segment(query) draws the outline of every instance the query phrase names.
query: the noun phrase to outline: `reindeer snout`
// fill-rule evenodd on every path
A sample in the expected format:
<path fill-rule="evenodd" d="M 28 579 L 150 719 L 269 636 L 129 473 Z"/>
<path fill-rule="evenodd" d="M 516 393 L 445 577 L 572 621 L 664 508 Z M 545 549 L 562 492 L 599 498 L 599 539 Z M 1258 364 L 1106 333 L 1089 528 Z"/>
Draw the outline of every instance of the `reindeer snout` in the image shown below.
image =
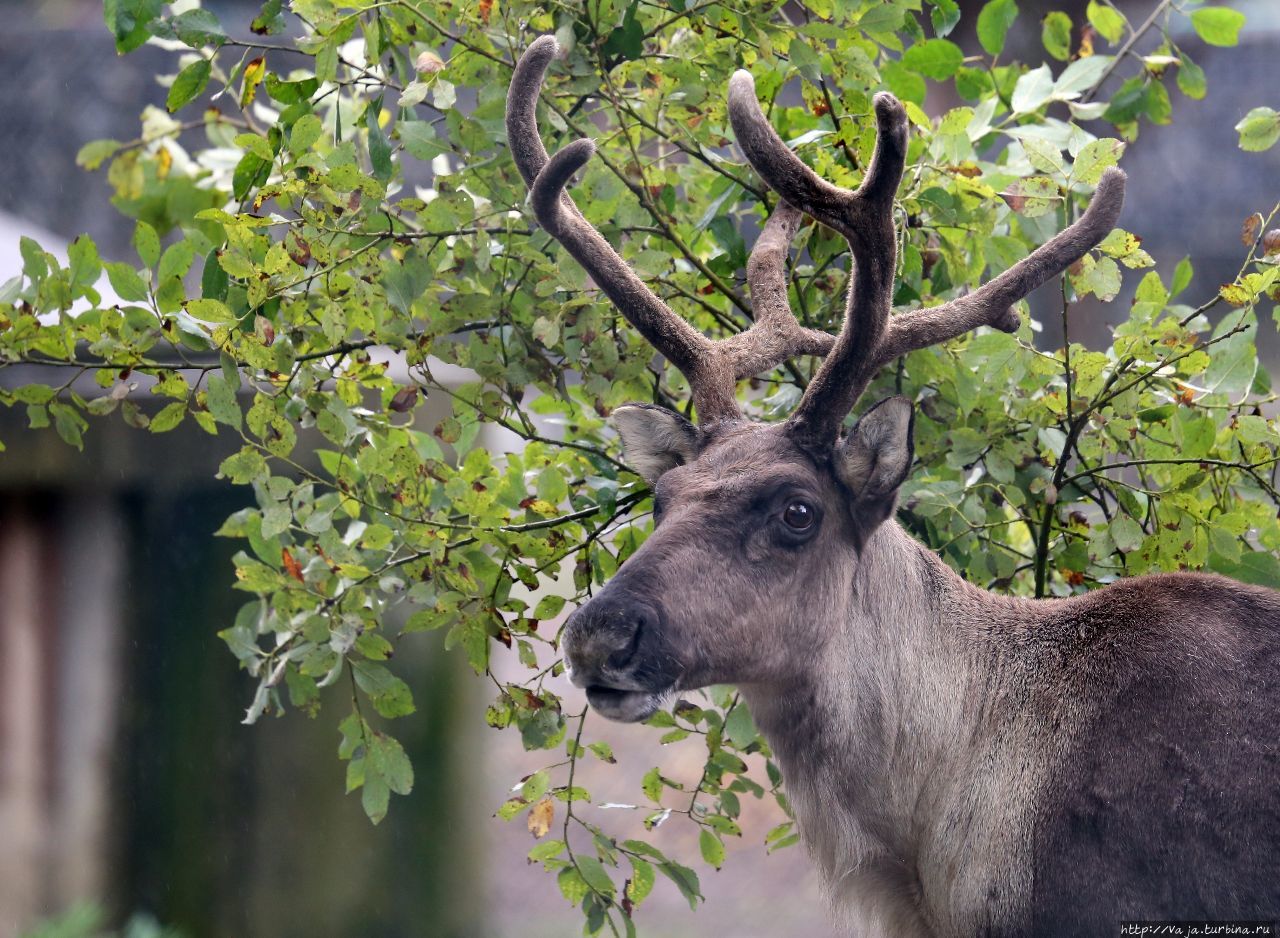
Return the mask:
<path fill-rule="evenodd" d="M 645 639 L 653 640 L 661 625 L 661 617 L 657 608 L 647 602 L 623 595 L 614 597 L 603 593 L 575 611 L 567 623 L 564 642 L 572 682 L 580 687 L 604 684 L 615 686 L 626 683 L 625 674 Z"/>

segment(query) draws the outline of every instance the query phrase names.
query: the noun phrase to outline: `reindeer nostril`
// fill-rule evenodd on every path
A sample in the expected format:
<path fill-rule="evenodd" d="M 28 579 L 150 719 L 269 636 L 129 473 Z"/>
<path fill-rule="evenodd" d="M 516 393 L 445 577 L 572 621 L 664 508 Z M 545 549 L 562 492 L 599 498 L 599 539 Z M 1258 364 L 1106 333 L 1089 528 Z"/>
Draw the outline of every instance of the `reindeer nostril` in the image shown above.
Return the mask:
<path fill-rule="evenodd" d="M 621 641 L 619 647 L 608 655 L 605 662 L 607 667 L 616 670 L 621 670 L 634 658 L 644 634 L 653 624 L 653 618 L 647 609 L 641 608 L 632 611 L 628 621 L 629 631 L 623 633 L 619 637 Z"/>
<path fill-rule="evenodd" d="M 572 662 L 572 681 L 580 687 L 624 679 L 642 655 L 642 649 L 657 638 L 662 622 L 660 611 L 648 603 L 619 593 L 612 595 L 602 594 L 574 613 L 566 625 L 565 640 L 566 657 Z"/>

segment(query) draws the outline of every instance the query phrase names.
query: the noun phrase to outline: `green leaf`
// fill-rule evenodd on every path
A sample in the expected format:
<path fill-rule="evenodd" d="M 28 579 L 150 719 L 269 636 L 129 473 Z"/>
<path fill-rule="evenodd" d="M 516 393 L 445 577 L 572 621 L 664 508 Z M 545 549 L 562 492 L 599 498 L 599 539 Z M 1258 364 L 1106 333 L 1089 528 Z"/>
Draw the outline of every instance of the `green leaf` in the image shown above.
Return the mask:
<path fill-rule="evenodd" d="M 1123 142 L 1114 138 L 1102 138 L 1088 143 L 1078 151 L 1072 170 L 1073 178 L 1088 185 L 1097 186 L 1105 169 L 1116 165 L 1124 151 L 1125 146 Z"/>
<path fill-rule="evenodd" d="M 1182 292 L 1190 283 L 1194 274 L 1194 269 L 1189 257 L 1184 257 L 1176 265 L 1169 292 L 1170 296 L 1175 296 Z"/>
<path fill-rule="evenodd" d="M 638 4 L 633 2 L 628 8 L 621 24 L 610 32 L 602 48 L 603 53 L 607 56 L 628 60 L 639 59 L 643 54 L 643 44 L 645 36 L 645 30 L 636 16 Z"/>
<path fill-rule="evenodd" d="M 440 140 L 433 125 L 424 121 L 400 121 L 397 126 L 397 133 L 407 152 L 415 158 L 426 162 L 451 151 L 447 143 Z"/>
<path fill-rule="evenodd" d="M 129 52 L 145 43 L 150 35 L 148 24 L 161 14 L 162 0 L 104 0 L 104 21 L 115 38 L 117 52 L 123 54 Z"/>
<path fill-rule="evenodd" d="M 373 824 L 378 824 L 386 815 L 389 801 L 390 789 L 386 781 L 377 776 L 366 776 L 362 789 L 362 807 Z"/>
<path fill-rule="evenodd" d="M 564 852 L 566 845 L 563 840 L 546 840 L 532 848 L 527 855 L 528 859 L 533 862 L 540 862 L 557 857 Z"/>
<path fill-rule="evenodd" d="M 383 282 L 388 300 L 394 308 L 407 317 L 411 315 L 411 305 L 427 288 L 433 280 L 433 272 L 426 258 L 416 252 L 411 252 L 398 264 L 392 257 L 385 260 Z"/>
<path fill-rule="evenodd" d="M 961 17 L 961 12 L 956 0 L 932 0 L 931 21 L 935 34 L 940 37 L 947 36 L 958 23 Z"/>
<path fill-rule="evenodd" d="M 379 124 L 379 117 L 381 100 L 380 98 L 366 107 L 366 125 L 368 129 L 368 148 L 374 177 L 380 181 L 385 182 L 390 179 L 392 168 L 390 145 Z"/>
<path fill-rule="evenodd" d="M 172 114 L 201 94 L 207 85 L 211 74 L 211 60 L 201 58 L 184 68 L 176 77 L 168 92 L 166 103 L 167 110 Z"/>
<path fill-rule="evenodd" d="M 1243 582 L 1275 589 L 1280 587 L 1280 559 L 1270 553 L 1262 551 L 1251 551 L 1243 554 L 1238 563 L 1214 554 L 1210 555 L 1210 565 L 1213 570 Z"/>
<path fill-rule="evenodd" d="M 454 107 L 456 103 L 456 88 L 454 84 L 442 78 L 437 78 L 432 89 L 432 104 L 438 111 L 445 111 Z"/>
<path fill-rule="evenodd" d="M 1083 260 L 1083 272 L 1074 279 L 1077 290 L 1082 293 L 1092 293 L 1104 301 L 1112 300 L 1121 288 L 1121 275 L 1118 265 L 1111 257 L 1094 258 L 1088 254 Z"/>
<path fill-rule="evenodd" d="M 648 799 L 655 803 L 660 803 L 662 794 L 663 786 L 662 780 L 659 769 L 655 767 L 645 774 L 642 779 L 641 786 L 643 792 Z"/>
<path fill-rule="evenodd" d="M 1135 122 L 1147 110 L 1149 78 L 1143 74 L 1126 80 L 1113 96 L 1104 115 L 1104 119 L 1117 125 Z"/>
<path fill-rule="evenodd" d="M 903 101 L 922 106 L 927 92 L 927 87 L 924 79 L 917 74 L 905 68 L 900 62 L 891 61 L 884 64 L 881 68 L 881 76 L 890 91 Z"/>
<path fill-rule="evenodd" d="M 1123 553 L 1127 553 L 1137 549 L 1142 543 L 1145 537 L 1145 533 L 1135 521 L 1125 514 L 1116 518 L 1110 526 L 1110 531 L 1113 541 L 1118 549 Z"/>
<path fill-rule="evenodd" d="M 523 782 L 519 790 L 519 795 L 531 804 L 541 799 L 548 789 L 550 782 L 549 776 L 545 770 L 538 770 Z"/>
<path fill-rule="evenodd" d="M 1076 60 L 1065 68 L 1054 84 L 1053 95 L 1056 99 L 1068 100 L 1076 98 L 1096 85 L 1115 57 L 1104 55 L 1093 55 Z"/>
<path fill-rule="evenodd" d="M 243 133 L 236 136 L 234 141 L 235 145 L 256 155 L 260 158 L 269 162 L 273 160 L 275 155 L 267 138 L 259 134 L 253 133 Z"/>
<path fill-rule="evenodd" d="M 590 890 L 583 878 L 576 868 L 570 867 L 562 869 L 558 876 L 557 882 L 563 896 L 573 905 L 578 905 L 588 894 Z"/>
<path fill-rule="evenodd" d="M 72 284 L 83 289 L 92 287 L 100 277 L 102 270 L 102 264 L 95 244 L 88 235 L 80 235 L 75 238 L 68 248 L 68 273 Z"/>
<path fill-rule="evenodd" d="M 153 433 L 162 433 L 173 429 L 179 425 L 185 416 L 187 409 L 187 404 L 183 401 L 173 401 L 163 408 L 151 419 L 148 429 Z"/>
<path fill-rule="evenodd" d="M 791 40 L 788 47 L 788 57 L 793 67 L 812 84 L 817 85 L 822 81 L 822 69 L 821 60 L 817 54 L 802 35 L 795 35 Z"/>
<path fill-rule="evenodd" d="M 130 302 L 146 301 L 148 295 L 147 285 L 131 265 L 120 262 L 109 262 L 104 265 L 112 288 L 120 299 Z"/>
<path fill-rule="evenodd" d="M 268 72 L 264 80 L 264 87 L 270 96 L 281 104 L 292 105 L 310 101 L 319 86 L 319 80 L 313 77 L 291 82 L 283 80 L 274 72 Z"/>
<path fill-rule="evenodd" d="M 928 39 L 910 46 L 902 57 L 902 64 L 907 68 L 935 80 L 944 80 L 953 76 L 962 64 L 964 57 L 960 47 L 945 39 Z"/>
<path fill-rule="evenodd" d="M 1145 104 L 1145 114 L 1152 123 L 1159 124 L 1167 124 L 1171 122 L 1172 108 L 1167 89 L 1162 82 L 1154 80 L 1148 83 Z"/>
<path fill-rule="evenodd" d="M 289 140 L 289 150 L 296 154 L 306 153 L 320 138 L 323 132 L 323 125 L 321 119 L 313 114 L 306 114 L 297 120 L 290 131 Z"/>
<path fill-rule="evenodd" d="M 740 701 L 737 705 L 733 707 L 724 724 L 725 736 L 732 745 L 740 749 L 745 748 L 755 741 L 757 734 L 757 730 L 747 707 L 744 702 Z"/>
<path fill-rule="evenodd" d="M 1236 124 L 1234 129 L 1239 133 L 1239 148 L 1249 152 L 1260 152 L 1269 149 L 1280 139 L 1280 113 L 1268 107 L 1257 107 L 1250 110 L 1241 121 Z"/>
<path fill-rule="evenodd" d="M 103 139 L 88 142 L 79 149 L 76 158 L 76 164 L 88 170 L 95 170 L 106 160 L 112 157 L 122 146 L 121 142 L 113 139 Z"/>
<path fill-rule="evenodd" d="M 696 909 L 697 901 L 703 898 L 700 892 L 700 885 L 696 872 L 691 869 L 673 861 L 667 861 L 659 864 L 658 869 L 673 882 L 688 901 L 692 910 Z"/>
<path fill-rule="evenodd" d="M 607 896 L 612 896 L 616 887 L 598 859 L 585 854 L 576 854 L 576 866 L 583 879 L 591 889 L 600 894 Z"/>
<path fill-rule="evenodd" d="M 1125 19 L 1119 12 L 1112 7 L 1096 0 L 1090 0 L 1086 10 L 1086 16 L 1090 23 L 1108 42 L 1113 44 L 1117 42 L 1123 34 L 1125 26 Z"/>
<path fill-rule="evenodd" d="M 1200 67 L 1184 54 L 1180 53 L 1180 63 L 1177 75 L 1177 86 L 1182 93 L 1189 98 L 1199 100 L 1205 97 L 1207 90 L 1207 84 L 1204 71 Z"/>
<path fill-rule="evenodd" d="M 725 850 L 722 840 L 706 827 L 700 829 L 699 838 L 700 851 L 704 861 L 718 870 L 723 866 L 725 855 Z"/>
<path fill-rule="evenodd" d="M 379 715 L 390 719 L 416 712 L 411 691 L 405 682 L 391 673 L 384 665 L 366 661 L 353 661 L 352 664 L 357 686 L 368 695 Z"/>
<path fill-rule="evenodd" d="M 184 239 L 175 242 L 165 250 L 158 263 L 157 276 L 157 283 L 162 284 L 169 279 L 183 277 L 189 270 L 194 258 L 194 246 L 192 240 Z"/>
<path fill-rule="evenodd" d="M 1237 45 L 1240 30 L 1245 22 L 1245 15 L 1237 10 L 1222 6 L 1195 9 L 1190 16 L 1192 25 L 1198 35 L 1208 44 L 1221 47 L 1229 47 Z"/>
<path fill-rule="evenodd" d="M 223 302 L 213 299 L 203 298 L 187 302 L 185 307 L 190 315 L 196 319 L 213 323 L 228 323 L 235 322 L 236 318 L 229 308 Z"/>
<path fill-rule="evenodd" d="M 238 163 L 233 173 L 233 195 L 236 200 L 244 201 L 252 190 L 264 184 L 270 176 L 272 162 L 250 151 L 245 153 Z"/>
<path fill-rule="evenodd" d="M 983 48 L 989 55 L 996 56 L 1002 52 L 1008 30 L 1018 15 L 1018 9 L 1014 0 L 989 0 L 978 15 L 977 30 L 979 40 Z"/>
<path fill-rule="evenodd" d="M 633 856 L 629 858 L 632 866 L 632 874 L 626 886 L 626 895 L 635 905 L 639 905 L 651 892 L 656 880 L 656 872 L 652 864 L 645 860 Z"/>
<path fill-rule="evenodd" d="M 1054 58 L 1060 61 L 1066 61 L 1070 58 L 1072 22 L 1068 15 L 1060 11 L 1052 11 L 1045 16 L 1042 22 L 1042 42 L 1047 52 Z"/>
<path fill-rule="evenodd" d="M 250 22 L 250 30 L 257 35 L 271 35 L 282 32 L 285 28 L 285 22 L 282 12 L 284 0 L 267 0 L 263 4 L 259 14 Z"/>
<path fill-rule="evenodd" d="M 549 594 L 541 598 L 535 608 L 533 617 L 541 621 L 551 619 L 558 615 L 566 603 L 565 597 L 553 594 Z"/>
<path fill-rule="evenodd" d="M 208 410 L 216 421 L 239 430 L 242 424 L 242 412 L 237 400 L 235 391 L 222 375 L 214 374 L 209 377 L 207 382 L 206 399 Z"/>
<path fill-rule="evenodd" d="M 411 763 L 399 741 L 383 733 L 373 732 L 369 739 L 369 751 L 366 755 L 367 773 L 375 773 L 383 779 L 391 791 L 397 794 L 406 795 L 411 792 L 414 781 L 414 775 Z"/>
<path fill-rule="evenodd" d="M 1054 82 L 1048 65 L 1043 65 L 1038 68 L 1023 74 L 1016 83 L 1011 99 L 1012 108 L 1015 113 L 1028 113 L 1036 110 L 1048 101 L 1054 90 Z"/>
<path fill-rule="evenodd" d="M 209 44 L 220 46 L 227 41 L 227 35 L 216 16 L 207 9 L 197 8 L 182 13 L 167 21 L 167 25 L 173 36 L 192 48 L 199 48 Z"/>
<path fill-rule="evenodd" d="M 83 450 L 82 432 L 87 426 L 87 421 L 70 405 L 59 402 L 54 402 L 49 405 L 48 410 L 53 417 L 55 430 L 65 442 L 79 450 Z"/>
<path fill-rule="evenodd" d="M 858 20 L 859 27 L 866 32 L 872 34 L 887 34 L 902 27 L 905 13 L 904 7 L 894 3 L 873 3 L 866 6 Z"/>
<path fill-rule="evenodd" d="M 160 259 L 160 244 L 158 236 L 154 228 L 144 221 L 138 221 L 133 238 L 133 245 L 143 264 L 149 268 L 154 268 Z"/>
<path fill-rule="evenodd" d="M 1205 385 L 1210 392 L 1228 395 L 1233 402 L 1240 400 L 1252 385 L 1258 366 L 1258 361 L 1255 343 L 1257 327 L 1256 317 L 1252 307 L 1227 315 L 1214 331 L 1213 338 L 1222 340 L 1212 348 L 1211 362 L 1205 373 Z"/>
<path fill-rule="evenodd" d="M 220 464 L 218 476 L 229 479 L 233 484 L 248 484 L 267 474 L 267 467 L 264 457 L 254 448 L 246 445 L 239 452 L 228 457 Z"/>

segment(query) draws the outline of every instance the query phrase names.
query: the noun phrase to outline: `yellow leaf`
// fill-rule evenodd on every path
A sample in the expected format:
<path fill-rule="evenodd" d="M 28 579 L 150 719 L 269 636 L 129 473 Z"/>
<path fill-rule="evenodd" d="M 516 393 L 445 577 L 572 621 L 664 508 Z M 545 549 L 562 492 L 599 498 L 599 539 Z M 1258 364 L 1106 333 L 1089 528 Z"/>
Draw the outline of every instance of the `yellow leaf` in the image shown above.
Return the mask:
<path fill-rule="evenodd" d="M 168 148 L 162 146 L 157 152 L 157 177 L 160 179 L 165 179 L 169 173 L 173 160 L 172 154 Z"/>
<path fill-rule="evenodd" d="M 1241 307 L 1246 305 L 1251 301 L 1252 297 L 1249 290 L 1241 284 L 1235 283 L 1223 284 L 1220 289 L 1220 294 L 1227 302 L 1236 307 Z"/>
<path fill-rule="evenodd" d="M 547 834 L 554 818 L 555 809 L 553 799 L 548 796 L 536 803 L 530 811 L 528 818 L 528 829 L 535 838 L 541 838 Z"/>
<path fill-rule="evenodd" d="M 259 57 L 250 61 L 245 67 L 240 100 L 240 106 L 244 108 L 249 106 L 255 98 L 258 86 L 262 81 L 265 75 L 265 57 Z"/>
<path fill-rule="evenodd" d="M 1086 25 L 1082 30 L 1080 46 L 1078 53 L 1078 58 L 1085 58 L 1094 55 L 1093 42 L 1094 29 L 1090 26 Z"/>

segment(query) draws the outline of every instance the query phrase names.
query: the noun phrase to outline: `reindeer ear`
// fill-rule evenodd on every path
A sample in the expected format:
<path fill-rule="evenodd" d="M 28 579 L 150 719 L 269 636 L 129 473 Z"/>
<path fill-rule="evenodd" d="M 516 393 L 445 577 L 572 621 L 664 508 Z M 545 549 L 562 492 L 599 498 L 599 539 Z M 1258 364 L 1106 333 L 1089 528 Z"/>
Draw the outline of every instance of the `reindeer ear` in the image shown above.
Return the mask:
<path fill-rule="evenodd" d="M 864 414 L 839 447 L 835 464 L 838 477 L 854 493 L 854 509 L 860 515 L 877 515 L 863 519 L 877 525 L 892 512 L 898 489 L 907 476 L 913 459 L 913 434 L 914 411 L 912 403 L 904 397 L 891 397 L 879 402 Z"/>
<path fill-rule="evenodd" d="M 622 438 L 625 460 L 652 485 L 667 469 L 696 460 L 700 445 L 700 430 L 682 416 L 659 406 L 639 403 L 623 405 L 613 411 L 612 422 Z"/>

